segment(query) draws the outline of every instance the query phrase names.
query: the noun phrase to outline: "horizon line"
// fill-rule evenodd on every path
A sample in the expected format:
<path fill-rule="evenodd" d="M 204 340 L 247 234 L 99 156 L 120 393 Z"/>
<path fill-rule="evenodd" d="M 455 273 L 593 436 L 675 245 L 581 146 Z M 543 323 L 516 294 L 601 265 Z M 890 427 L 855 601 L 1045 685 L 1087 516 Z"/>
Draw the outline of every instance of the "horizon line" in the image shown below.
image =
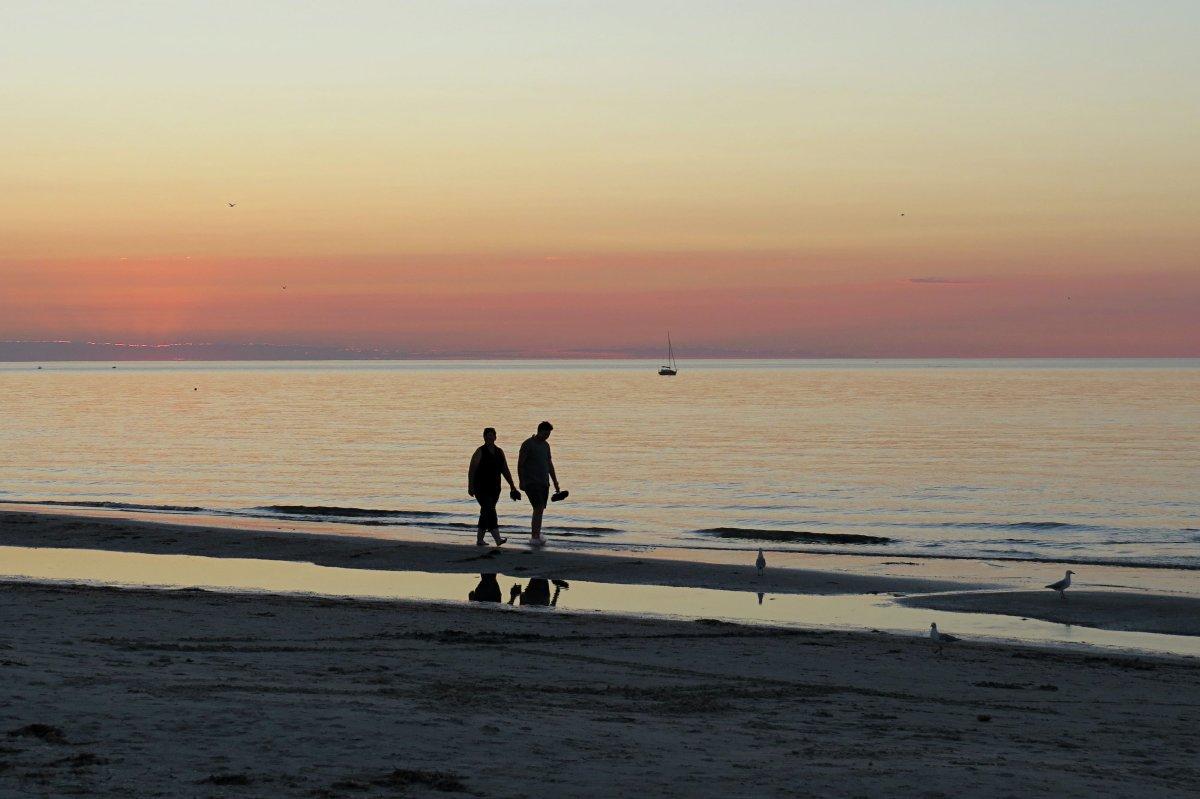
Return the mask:
<path fill-rule="evenodd" d="M 664 356 L 657 347 L 565 348 L 554 351 L 526 349 L 463 350 L 409 349 L 394 347 L 309 343 L 172 341 L 168 342 L 109 341 L 82 339 L 0 339 L 0 362 L 16 363 L 103 362 L 351 361 L 477 361 L 662 360 Z M 852 352 L 743 348 L 702 345 L 685 350 L 683 360 L 1096 360 L 1184 360 L 1200 358 L 1200 351 L 1190 352 L 1030 352 L 976 352 L 966 351 L 916 352 Z"/>

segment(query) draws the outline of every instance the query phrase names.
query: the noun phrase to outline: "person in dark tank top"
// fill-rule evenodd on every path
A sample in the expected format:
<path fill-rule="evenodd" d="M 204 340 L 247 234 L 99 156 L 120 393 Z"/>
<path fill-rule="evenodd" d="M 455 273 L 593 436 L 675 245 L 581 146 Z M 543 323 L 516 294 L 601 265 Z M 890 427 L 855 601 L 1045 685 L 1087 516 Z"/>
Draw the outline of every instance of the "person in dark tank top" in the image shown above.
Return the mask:
<path fill-rule="evenodd" d="M 476 545 L 485 545 L 485 534 L 492 534 L 497 547 L 508 541 L 499 535 L 499 525 L 496 507 L 501 491 L 501 476 L 507 481 L 510 487 L 510 495 L 514 501 L 519 500 L 521 496 L 515 485 L 503 451 L 495 445 L 496 433 L 494 428 L 488 427 L 483 430 L 484 444 L 473 453 L 468 474 L 468 494 L 476 499 L 480 506 Z"/>

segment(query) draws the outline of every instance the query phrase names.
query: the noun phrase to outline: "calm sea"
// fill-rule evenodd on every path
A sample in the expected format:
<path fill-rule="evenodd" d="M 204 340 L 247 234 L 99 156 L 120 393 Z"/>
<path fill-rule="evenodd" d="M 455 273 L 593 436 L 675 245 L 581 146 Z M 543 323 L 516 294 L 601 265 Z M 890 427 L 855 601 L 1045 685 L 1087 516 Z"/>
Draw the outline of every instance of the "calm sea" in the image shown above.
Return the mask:
<path fill-rule="evenodd" d="M 227 513 L 349 521 L 451 540 L 470 540 L 476 507 L 465 491 L 467 463 L 484 426 L 494 426 L 514 466 L 518 447 L 543 418 L 556 425 L 551 441 L 557 470 L 571 497 L 547 511 L 551 535 L 595 546 L 652 545 L 825 550 L 1200 565 L 1200 361 L 688 361 L 675 378 L 659 377 L 652 362 L 407 362 L 62 364 L 0 364 L 0 499 L 183 507 Z M 524 524 L 528 506 L 501 500 L 501 521 L 511 530 Z"/>

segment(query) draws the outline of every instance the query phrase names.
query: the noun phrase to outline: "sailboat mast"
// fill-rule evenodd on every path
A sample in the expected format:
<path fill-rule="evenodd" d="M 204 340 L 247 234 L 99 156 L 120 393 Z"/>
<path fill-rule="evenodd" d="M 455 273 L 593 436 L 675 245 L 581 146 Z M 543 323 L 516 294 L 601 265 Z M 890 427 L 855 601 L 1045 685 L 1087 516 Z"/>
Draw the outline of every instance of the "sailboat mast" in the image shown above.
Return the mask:
<path fill-rule="evenodd" d="M 673 351 L 673 344 L 668 330 L 667 336 L 668 340 L 668 356 L 667 363 L 660 368 L 658 373 L 663 376 L 672 376 L 676 374 L 676 366 Z"/>

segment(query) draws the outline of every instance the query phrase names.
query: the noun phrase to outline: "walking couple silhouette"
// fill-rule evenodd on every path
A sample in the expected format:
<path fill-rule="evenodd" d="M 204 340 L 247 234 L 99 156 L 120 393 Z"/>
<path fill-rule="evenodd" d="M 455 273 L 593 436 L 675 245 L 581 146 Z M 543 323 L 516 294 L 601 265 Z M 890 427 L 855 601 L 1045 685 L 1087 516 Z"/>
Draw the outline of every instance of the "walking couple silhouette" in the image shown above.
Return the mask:
<path fill-rule="evenodd" d="M 561 490 L 556 474 L 548 441 L 554 427 L 549 421 L 541 421 L 535 434 L 524 441 L 520 448 L 517 467 L 518 485 L 514 483 L 504 452 L 496 444 L 496 430 L 490 426 L 483 431 L 484 443 L 473 453 L 468 474 L 468 494 L 478 501 L 480 508 L 476 545 L 485 545 L 485 536 L 490 533 L 497 547 L 508 541 L 499 535 L 499 522 L 496 508 L 501 492 L 501 478 L 507 481 L 510 489 L 509 494 L 512 501 L 520 501 L 523 491 L 532 508 L 530 544 L 534 546 L 545 546 L 546 540 L 542 533 L 543 514 L 548 502 L 565 499 L 569 492 Z M 555 492 L 552 497 L 549 490 L 552 482 Z"/>

